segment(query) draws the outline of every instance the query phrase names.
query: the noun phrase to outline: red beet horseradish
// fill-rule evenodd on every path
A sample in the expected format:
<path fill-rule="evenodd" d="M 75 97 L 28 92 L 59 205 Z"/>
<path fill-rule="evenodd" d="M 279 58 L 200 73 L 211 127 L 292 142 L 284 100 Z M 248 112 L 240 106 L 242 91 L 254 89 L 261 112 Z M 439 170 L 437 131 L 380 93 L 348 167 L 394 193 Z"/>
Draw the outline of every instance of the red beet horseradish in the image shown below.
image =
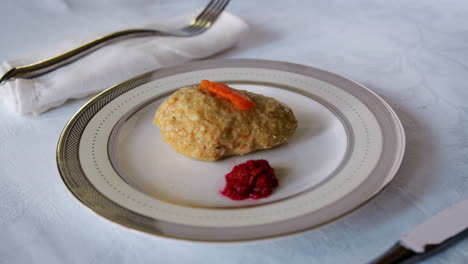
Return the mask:
<path fill-rule="evenodd" d="M 243 200 L 248 198 L 257 199 L 268 197 L 272 193 L 274 188 L 278 186 L 278 181 L 275 175 L 274 169 L 269 164 L 267 160 L 250 160 L 246 162 L 235 166 L 232 171 L 225 175 L 226 184 L 224 188 L 221 192 L 221 194 L 234 200 Z"/>

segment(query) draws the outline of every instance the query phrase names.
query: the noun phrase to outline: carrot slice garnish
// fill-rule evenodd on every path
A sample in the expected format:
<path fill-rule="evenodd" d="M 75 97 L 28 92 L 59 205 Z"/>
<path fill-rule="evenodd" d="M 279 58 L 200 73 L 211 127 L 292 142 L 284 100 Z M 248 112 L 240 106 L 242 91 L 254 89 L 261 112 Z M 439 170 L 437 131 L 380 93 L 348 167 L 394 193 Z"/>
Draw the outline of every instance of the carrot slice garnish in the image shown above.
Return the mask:
<path fill-rule="evenodd" d="M 248 110 L 254 107 L 255 105 L 247 96 L 231 88 L 227 85 L 223 83 L 217 82 L 213 82 L 206 80 L 202 80 L 199 86 L 199 88 L 206 90 L 215 94 L 222 98 L 227 100 L 241 110 Z"/>

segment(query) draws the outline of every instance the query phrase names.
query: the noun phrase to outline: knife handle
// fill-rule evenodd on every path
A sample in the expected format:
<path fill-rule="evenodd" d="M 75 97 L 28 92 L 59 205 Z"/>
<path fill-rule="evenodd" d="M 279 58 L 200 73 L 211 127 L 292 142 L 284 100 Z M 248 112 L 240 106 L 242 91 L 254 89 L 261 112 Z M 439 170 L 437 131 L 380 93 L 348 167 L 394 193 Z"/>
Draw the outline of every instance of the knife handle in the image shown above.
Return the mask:
<path fill-rule="evenodd" d="M 417 255 L 418 254 L 402 246 L 398 243 L 391 248 L 381 256 L 378 258 L 369 263 L 370 264 L 395 264 L 404 262 Z"/>

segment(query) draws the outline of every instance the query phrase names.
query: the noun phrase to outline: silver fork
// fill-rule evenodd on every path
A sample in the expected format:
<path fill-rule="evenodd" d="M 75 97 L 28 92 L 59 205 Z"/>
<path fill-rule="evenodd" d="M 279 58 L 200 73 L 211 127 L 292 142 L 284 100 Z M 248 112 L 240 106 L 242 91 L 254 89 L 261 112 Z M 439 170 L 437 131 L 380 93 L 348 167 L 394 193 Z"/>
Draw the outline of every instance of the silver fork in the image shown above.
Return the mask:
<path fill-rule="evenodd" d="M 211 27 L 229 2 L 229 0 L 211 0 L 200 14 L 184 27 L 174 30 L 166 32 L 150 29 L 131 29 L 115 32 L 92 41 L 69 51 L 46 60 L 31 64 L 12 68 L 1 77 L 0 84 L 12 78 L 33 78 L 47 73 L 61 67 L 74 61 L 111 42 L 124 39 L 136 37 L 155 36 L 164 36 L 187 37 L 201 34 Z"/>

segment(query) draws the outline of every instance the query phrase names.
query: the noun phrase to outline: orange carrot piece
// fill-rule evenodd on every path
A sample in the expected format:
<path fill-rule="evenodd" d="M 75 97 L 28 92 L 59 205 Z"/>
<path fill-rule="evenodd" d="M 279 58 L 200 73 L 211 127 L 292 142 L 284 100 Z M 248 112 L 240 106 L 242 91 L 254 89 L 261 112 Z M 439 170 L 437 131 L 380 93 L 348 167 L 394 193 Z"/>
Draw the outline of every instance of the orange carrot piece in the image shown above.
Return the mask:
<path fill-rule="evenodd" d="M 242 110 L 248 110 L 254 107 L 255 105 L 247 96 L 231 88 L 227 85 L 223 83 L 217 82 L 211 82 L 207 80 L 202 80 L 199 86 L 199 88 L 206 90 L 215 94 L 227 100 L 238 108 Z"/>

